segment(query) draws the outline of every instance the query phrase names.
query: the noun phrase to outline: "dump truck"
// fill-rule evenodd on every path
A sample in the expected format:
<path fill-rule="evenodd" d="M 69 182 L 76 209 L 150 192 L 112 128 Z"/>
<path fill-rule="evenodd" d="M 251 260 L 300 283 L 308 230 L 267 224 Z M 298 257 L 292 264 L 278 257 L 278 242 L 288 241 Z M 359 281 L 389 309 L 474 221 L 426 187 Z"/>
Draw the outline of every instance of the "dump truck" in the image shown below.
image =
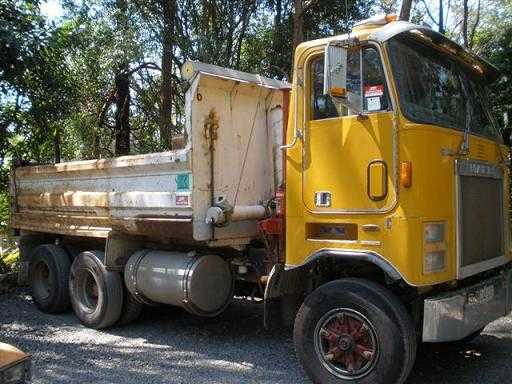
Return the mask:
<path fill-rule="evenodd" d="M 511 312 L 511 257 L 509 227 L 509 151 L 489 107 L 487 89 L 499 76 L 498 69 L 432 29 L 382 15 L 358 23 L 348 34 L 303 43 L 296 48 L 292 83 L 190 61 L 180 71 L 190 85 L 186 94 L 184 147 L 167 152 L 15 168 L 12 173 L 12 227 L 18 232 L 23 260 L 20 280 L 29 282 L 35 305 L 45 312 L 60 312 L 71 306 L 83 325 L 99 329 L 134 321 L 144 305 L 174 305 L 200 317 L 219 316 L 234 298 L 261 301 L 265 328 L 293 326 L 296 355 L 309 378 L 316 383 L 403 383 L 411 372 L 419 343 L 467 341 L 477 336 L 487 324 Z"/>

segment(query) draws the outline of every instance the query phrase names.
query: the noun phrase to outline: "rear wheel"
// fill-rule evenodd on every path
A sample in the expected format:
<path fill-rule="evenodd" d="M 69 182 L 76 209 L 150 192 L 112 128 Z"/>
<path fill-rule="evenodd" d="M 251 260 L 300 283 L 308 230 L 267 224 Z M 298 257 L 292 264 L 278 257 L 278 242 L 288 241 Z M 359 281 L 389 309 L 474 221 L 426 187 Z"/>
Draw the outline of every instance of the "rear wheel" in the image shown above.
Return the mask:
<path fill-rule="evenodd" d="M 415 359 L 416 351 L 416 336 L 412 320 L 401 302 L 389 291 L 380 285 L 361 279 L 343 279 L 323 285 L 307 297 L 297 316 L 294 329 L 294 339 L 297 355 L 310 379 L 315 383 L 330 384 L 354 383 L 363 384 L 402 384 L 409 374 Z"/>
<path fill-rule="evenodd" d="M 131 293 L 130 293 L 126 287 L 123 287 L 124 291 L 123 306 L 119 320 L 117 321 L 117 325 L 123 326 L 131 323 L 138 319 L 142 311 L 143 305 L 135 299 Z"/>
<path fill-rule="evenodd" d="M 72 264 L 69 282 L 69 287 L 72 305 L 76 315 L 83 324 L 91 328 L 99 329 L 111 326 L 120 318 L 123 304 L 123 287 L 120 275 L 116 272 L 107 271 L 102 261 L 104 257 L 104 253 L 100 251 L 86 251 L 78 255 Z"/>
<path fill-rule="evenodd" d="M 59 246 L 50 244 L 41 245 L 34 249 L 30 260 L 29 273 L 29 281 L 31 294 L 35 304 L 41 311 L 48 313 L 56 313 L 61 312 L 69 308 L 70 302 L 68 287 L 68 281 L 70 269 L 70 261 L 67 254 L 64 249 Z"/>

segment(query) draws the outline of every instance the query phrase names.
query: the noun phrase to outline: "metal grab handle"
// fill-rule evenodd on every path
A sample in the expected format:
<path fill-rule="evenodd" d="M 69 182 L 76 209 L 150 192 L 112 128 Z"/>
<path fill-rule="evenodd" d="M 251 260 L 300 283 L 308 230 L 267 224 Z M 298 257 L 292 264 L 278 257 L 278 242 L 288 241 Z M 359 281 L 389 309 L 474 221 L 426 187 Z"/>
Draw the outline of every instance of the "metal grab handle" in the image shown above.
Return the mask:
<path fill-rule="evenodd" d="M 295 134 L 291 143 L 286 145 L 283 145 L 278 148 L 281 150 L 287 150 L 293 148 L 296 144 L 299 138 L 301 140 L 303 139 L 303 135 L 301 131 L 297 129 L 295 132 Z"/>

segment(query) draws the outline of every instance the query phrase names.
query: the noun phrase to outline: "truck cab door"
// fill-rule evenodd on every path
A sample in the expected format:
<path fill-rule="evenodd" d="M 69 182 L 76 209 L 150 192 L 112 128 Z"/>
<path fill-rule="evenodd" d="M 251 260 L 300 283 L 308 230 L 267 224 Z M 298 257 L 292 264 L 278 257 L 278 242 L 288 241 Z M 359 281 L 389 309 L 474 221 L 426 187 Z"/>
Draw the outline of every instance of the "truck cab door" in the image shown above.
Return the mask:
<path fill-rule="evenodd" d="M 396 197 L 394 185 L 394 141 L 395 135 L 391 102 L 379 51 L 375 46 L 350 48 L 347 57 L 347 98 L 342 104 L 334 97 L 324 94 L 324 54 L 312 56 L 306 63 L 306 102 L 304 139 L 305 143 L 303 158 L 303 202 L 309 211 L 323 213 L 379 212 L 387 210 L 394 204 Z"/>

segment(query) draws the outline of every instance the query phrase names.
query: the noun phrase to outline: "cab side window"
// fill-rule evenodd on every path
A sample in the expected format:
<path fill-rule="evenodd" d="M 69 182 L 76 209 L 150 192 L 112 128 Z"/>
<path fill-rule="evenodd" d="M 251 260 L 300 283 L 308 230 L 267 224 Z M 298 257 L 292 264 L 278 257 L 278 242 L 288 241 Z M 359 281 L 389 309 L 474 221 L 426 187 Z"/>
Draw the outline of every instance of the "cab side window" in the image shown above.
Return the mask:
<path fill-rule="evenodd" d="M 387 110 L 389 106 L 385 77 L 378 52 L 374 47 L 367 47 L 362 49 L 356 49 L 348 51 L 347 66 L 347 103 L 343 102 L 323 93 L 324 83 L 324 55 L 319 56 L 312 61 L 310 68 L 312 115 L 311 120 L 317 120 L 355 115 L 362 111 L 366 113 L 370 113 Z M 354 110 L 346 105 L 357 106 Z"/>
<path fill-rule="evenodd" d="M 389 106 L 385 76 L 378 51 L 373 46 L 362 50 L 363 62 L 363 111 L 369 113 L 379 111 L 388 110 Z"/>

